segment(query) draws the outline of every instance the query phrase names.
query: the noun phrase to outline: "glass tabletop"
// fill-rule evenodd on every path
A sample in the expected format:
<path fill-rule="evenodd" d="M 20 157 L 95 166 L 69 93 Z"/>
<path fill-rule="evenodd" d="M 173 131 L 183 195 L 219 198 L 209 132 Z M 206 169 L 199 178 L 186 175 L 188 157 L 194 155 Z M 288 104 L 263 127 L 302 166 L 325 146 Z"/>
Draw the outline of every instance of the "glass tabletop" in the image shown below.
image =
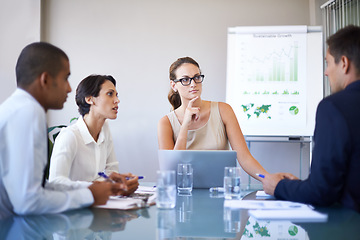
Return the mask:
<path fill-rule="evenodd" d="M 288 221 L 260 221 L 248 216 L 246 210 L 233 209 L 224 207 L 224 198 L 219 194 L 211 194 L 208 189 L 194 189 L 191 195 L 177 195 L 176 208 L 169 210 L 159 209 L 155 206 L 134 210 L 114 210 L 95 208 L 88 208 L 57 214 L 50 214 L 34 216 L 13 216 L 0 220 L 0 239 L 128 239 L 239 239 L 321 239 L 358 239 L 356 231 L 360 223 L 360 216 L 357 212 L 339 207 L 325 208 L 317 208 L 318 211 L 327 213 L 329 217 L 327 222 L 321 223 L 295 223 Z M 243 200 L 255 198 L 255 190 L 247 189 L 242 190 Z"/>

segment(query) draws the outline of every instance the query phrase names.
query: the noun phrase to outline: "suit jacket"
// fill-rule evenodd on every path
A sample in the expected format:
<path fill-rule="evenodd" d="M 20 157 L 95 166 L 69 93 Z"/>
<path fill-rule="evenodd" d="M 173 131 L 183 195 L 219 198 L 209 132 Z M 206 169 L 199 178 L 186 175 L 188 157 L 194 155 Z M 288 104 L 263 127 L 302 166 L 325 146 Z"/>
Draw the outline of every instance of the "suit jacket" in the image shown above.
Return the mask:
<path fill-rule="evenodd" d="M 344 90 L 329 96 L 323 99 L 318 106 L 316 116 L 316 123 L 314 135 L 314 145 L 313 156 L 310 174 L 306 180 L 291 180 L 285 179 L 280 181 L 275 189 L 275 197 L 279 199 L 294 201 L 321 206 L 327 206 L 336 203 L 340 203 L 359 212 L 360 212 L 360 80 L 359 80 L 347 86 Z"/>

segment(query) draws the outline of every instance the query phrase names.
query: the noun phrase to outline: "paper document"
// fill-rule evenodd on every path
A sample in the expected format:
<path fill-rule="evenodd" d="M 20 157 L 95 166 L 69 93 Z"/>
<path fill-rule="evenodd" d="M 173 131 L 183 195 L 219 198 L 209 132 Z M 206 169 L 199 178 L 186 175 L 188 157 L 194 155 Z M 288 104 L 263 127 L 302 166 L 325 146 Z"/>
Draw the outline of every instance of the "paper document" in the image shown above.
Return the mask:
<path fill-rule="evenodd" d="M 225 207 L 234 208 L 245 209 L 249 209 L 249 215 L 254 217 L 259 220 L 288 220 L 296 222 L 322 222 L 327 221 L 327 214 L 323 214 L 316 211 L 309 205 L 304 204 L 295 202 L 287 201 L 265 200 L 225 200 L 224 205 Z"/>
<path fill-rule="evenodd" d="M 120 209 L 125 210 L 136 209 L 150 206 L 155 204 L 156 200 L 156 194 L 155 189 L 154 187 L 140 186 L 139 186 L 137 190 L 130 196 L 111 196 L 105 205 L 99 205 L 94 207 L 100 208 L 113 209 Z"/>
<path fill-rule="evenodd" d="M 295 209 L 308 208 L 308 205 L 300 203 L 293 202 L 287 201 L 267 200 L 225 200 L 224 205 L 226 207 L 234 208 L 249 209 Z"/>
<path fill-rule="evenodd" d="M 275 199 L 275 197 L 271 195 L 265 193 L 265 191 L 257 191 L 256 194 L 256 199 Z"/>
<path fill-rule="evenodd" d="M 138 190 L 137 188 L 136 193 L 155 193 L 156 191 L 156 187 L 144 186 L 138 186 Z"/>
<path fill-rule="evenodd" d="M 291 209 L 285 210 L 249 210 L 249 215 L 252 216 L 258 220 L 288 220 L 294 222 L 326 222 L 328 218 L 328 215 L 315 211 L 308 207 L 308 209 L 303 208 L 300 210 L 295 210 Z"/>
<path fill-rule="evenodd" d="M 94 207 L 100 208 L 111 209 L 118 209 L 125 210 L 136 209 L 144 207 L 146 207 L 146 203 L 143 200 L 139 199 L 124 198 L 120 198 L 113 196 L 112 195 L 105 205 L 99 205 Z"/>

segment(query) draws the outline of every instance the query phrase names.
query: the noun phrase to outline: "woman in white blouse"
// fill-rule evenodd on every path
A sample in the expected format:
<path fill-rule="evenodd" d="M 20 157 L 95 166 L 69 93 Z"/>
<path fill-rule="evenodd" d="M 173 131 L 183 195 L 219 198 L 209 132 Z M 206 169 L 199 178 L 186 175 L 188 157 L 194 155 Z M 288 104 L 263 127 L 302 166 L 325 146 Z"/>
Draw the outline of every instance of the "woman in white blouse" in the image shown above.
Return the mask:
<path fill-rule="evenodd" d="M 104 172 L 114 180 L 125 181 L 128 190 L 120 193 L 127 195 L 132 193 L 138 188 L 138 177 L 131 174 L 117 174 L 119 167 L 115 155 L 111 133 L 106 119 L 117 119 L 119 99 L 116 89 L 116 81 L 112 76 L 96 75 L 90 75 L 81 81 L 77 88 L 75 97 L 80 115 L 76 123 L 67 127 L 62 129 L 55 142 L 50 163 L 50 170 L 49 181 L 54 181 L 63 183 L 80 184 L 87 184 L 98 179 L 98 172 Z M 126 176 L 129 180 L 124 180 Z"/>

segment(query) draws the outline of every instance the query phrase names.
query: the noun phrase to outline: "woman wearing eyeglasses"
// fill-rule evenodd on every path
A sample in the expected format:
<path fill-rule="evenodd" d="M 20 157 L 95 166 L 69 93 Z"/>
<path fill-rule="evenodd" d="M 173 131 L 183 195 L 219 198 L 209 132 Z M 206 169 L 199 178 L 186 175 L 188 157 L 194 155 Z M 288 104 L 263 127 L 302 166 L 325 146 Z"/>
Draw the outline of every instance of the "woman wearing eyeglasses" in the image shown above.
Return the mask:
<path fill-rule="evenodd" d="M 212 102 L 201 99 L 202 87 L 204 77 L 200 70 L 199 64 L 193 59 L 189 57 L 178 58 L 169 68 L 170 86 L 171 88 L 168 97 L 169 101 L 172 105 L 174 110 L 159 120 L 158 126 L 158 137 L 159 149 L 176 150 L 228 150 L 230 144 L 233 150 L 237 151 L 237 158 L 242 168 L 250 175 L 256 179 L 261 180 L 255 173 L 260 173 L 266 177 L 268 173 L 251 154 L 248 149 L 236 117 L 230 105 L 222 102 Z M 291 174 L 281 174 L 283 177 L 294 178 Z"/>

